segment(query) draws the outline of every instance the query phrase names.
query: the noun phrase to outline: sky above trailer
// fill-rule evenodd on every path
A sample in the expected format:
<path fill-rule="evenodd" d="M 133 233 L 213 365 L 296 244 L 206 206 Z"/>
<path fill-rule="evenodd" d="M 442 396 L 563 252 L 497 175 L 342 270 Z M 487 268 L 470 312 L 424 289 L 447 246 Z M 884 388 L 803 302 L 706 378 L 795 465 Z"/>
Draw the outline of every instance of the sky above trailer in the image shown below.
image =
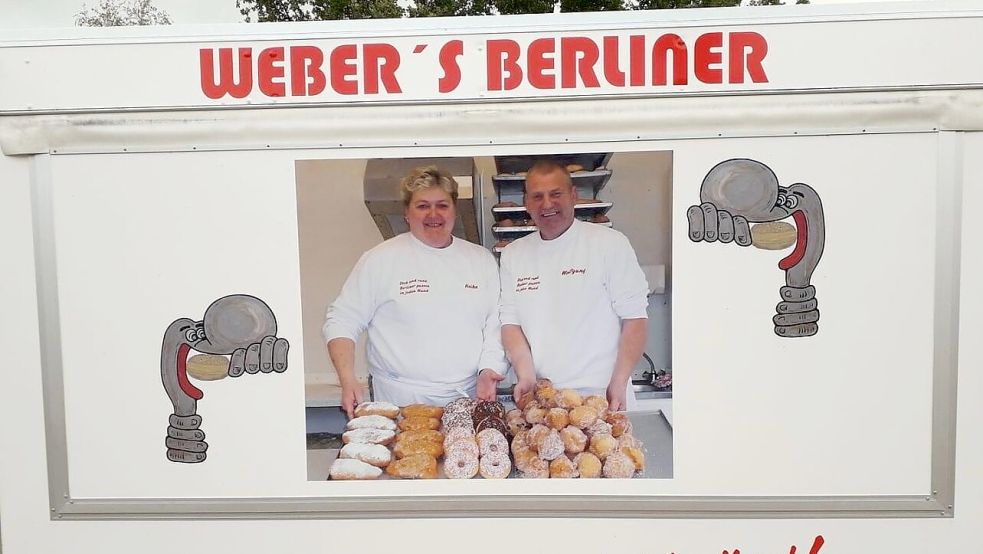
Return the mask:
<path fill-rule="evenodd" d="M 32 2 L 21 0 L 0 0 L 0 12 L 3 16 L 0 20 L 0 29 L 59 27 L 73 26 L 75 14 L 80 11 L 84 0 L 47 0 Z M 155 0 L 153 4 L 168 13 L 175 24 L 206 24 L 243 22 L 243 18 L 235 4 L 235 0 Z M 835 4 L 881 2 L 897 0 L 811 0 L 811 4 Z M 98 4 L 98 0 L 89 0 L 86 5 L 93 6 Z M 785 0 L 791 4 L 795 0 Z"/>

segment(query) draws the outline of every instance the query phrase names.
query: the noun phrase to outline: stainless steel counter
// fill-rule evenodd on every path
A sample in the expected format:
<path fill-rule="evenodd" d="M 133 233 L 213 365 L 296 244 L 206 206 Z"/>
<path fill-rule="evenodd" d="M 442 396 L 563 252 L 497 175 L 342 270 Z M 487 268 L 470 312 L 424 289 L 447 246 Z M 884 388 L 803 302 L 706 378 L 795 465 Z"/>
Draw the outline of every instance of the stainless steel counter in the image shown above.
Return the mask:
<path fill-rule="evenodd" d="M 673 478 L 673 445 L 672 428 L 661 410 L 627 412 L 633 426 L 633 435 L 643 442 L 643 448 L 646 458 L 646 470 L 635 478 Z M 338 455 L 339 449 L 308 449 L 307 457 L 308 480 L 326 480 L 331 465 Z"/>

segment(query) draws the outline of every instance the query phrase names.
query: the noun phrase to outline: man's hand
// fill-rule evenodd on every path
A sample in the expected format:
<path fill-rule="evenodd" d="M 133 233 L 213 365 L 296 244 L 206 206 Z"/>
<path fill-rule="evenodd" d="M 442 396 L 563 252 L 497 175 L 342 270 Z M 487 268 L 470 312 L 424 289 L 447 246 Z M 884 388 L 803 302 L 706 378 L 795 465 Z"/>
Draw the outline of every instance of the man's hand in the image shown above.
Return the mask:
<path fill-rule="evenodd" d="M 626 400 L 626 395 L 627 381 L 615 377 L 613 377 L 607 388 L 606 395 L 609 405 L 609 410 L 613 412 L 619 411 L 623 411 L 627 409 Z"/>
<path fill-rule="evenodd" d="M 487 401 L 496 401 L 496 396 L 497 383 L 505 379 L 505 376 L 501 375 L 489 368 L 485 368 L 480 371 L 477 382 L 477 388 L 476 395 L 478 400 Z"/>
<path fill-rule="evenodd" d="M 534 390 L 536 382 L 534 378 L 519 378 L 513 389 L 513 397 L 516 402 L 525 395 L 532 392 Z"/>
<path fill-rule="evenodd" d="M 354 411 L 355 407 L 362 403 L 363 397 L 362 388 L 356 383 L 347 384 L 343 383 L 342 386 L 342 408 L 346 413 L 349 419 L 354 418 Z"/>

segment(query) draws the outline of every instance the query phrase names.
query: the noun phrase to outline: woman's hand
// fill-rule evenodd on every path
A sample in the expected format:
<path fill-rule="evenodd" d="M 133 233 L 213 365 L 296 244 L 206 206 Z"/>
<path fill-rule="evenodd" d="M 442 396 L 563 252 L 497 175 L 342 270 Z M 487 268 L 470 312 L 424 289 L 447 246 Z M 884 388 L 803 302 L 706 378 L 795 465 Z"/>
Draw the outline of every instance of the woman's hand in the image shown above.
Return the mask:
<path fill-rule="evenodd" d="M 505 379 L 505 376 L 501 375 L 489 368 L 481 369 L 478 378 L 476 395 L 478 400 L 487 401 L 496 401 L 496 396 L 497 383 Z"/>
<path fill-rule="evenodd" d="M 342 407 L 350 420 L 354 417 L 354 409 L 362 402 L 363 396 L 362 389 L 357 383 L 342 384 Z"/>
<path fill-rule="evenodd" d="M 613 376 L 606 391 L 606 395 L 609 405 L 609 410 L 613 412 L 627 410 L 626 398 L 627 381 Z"/>
<path fill-rule="evenodd" d="M 526 394 L 530 393 L 534 390 L 536 382 L 535 378 L 525 378 L 519 377 L 518 381 L 514 387 L 513 392 L 513 397 L 516 402 Z"/>

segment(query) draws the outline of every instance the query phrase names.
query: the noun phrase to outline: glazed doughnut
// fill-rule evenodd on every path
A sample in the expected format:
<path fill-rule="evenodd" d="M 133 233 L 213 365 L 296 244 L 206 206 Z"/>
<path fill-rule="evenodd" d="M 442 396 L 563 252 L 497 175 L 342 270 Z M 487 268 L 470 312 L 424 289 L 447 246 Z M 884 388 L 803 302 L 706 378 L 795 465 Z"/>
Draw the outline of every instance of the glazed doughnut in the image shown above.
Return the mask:
<path fill-rule="evenodd" d="M 528 430 L 524 430 L 519 433 L 515 434 L 512 440 L 511 445 L 511 451 L 514 457 L 517 451 L 522 448 L 529 448 L 529 444 L 527 438 Z"/>
<path fill-rule="evenodd" d="M 550 408 L 545 417 L 545 422 L 547 426 L 556 430 L 561 430 L 568 426 L 569 422 L 569 418 L 567 410 L 558 407 L 558 408 Z"/>
<path fill-rule="evenodd" d="M 534 394 L 536 401 L 542 406 L 546 408 L 556 407 L 556 398 L 558 394 L 557 390 L 551 386 L 542 386 L 544 387 L 537 388 Z"/>
<path fill-rule="evenodd" d="M 208 381 L 220 380 L 228 376 L 228 369 L 230 365 L 230 360 L 224 356 L 220 355 L 202 354 L 196 354 L 187 359 L 186 364 L 187 375 L 197 380 Z"/>
<path fill-rule="evenodd" d="M 438 458 L 444 454 L 442 442 L 418 441 L 403 441 L 396 444 L 393 448 L 393 454 L 398 458 L 412 457 L 416 455 L 423 454 L 434 458 Z"/>
<path fill-rule="evenodd" d="M 520 410 L 524 410 L 529 403 L 534 400 L 534 393 L 530 391 L 521 396 L 515 403 L 517 408 Z"/>
<path fill-rule="evenodd" d="M 391 430 L 396 430 L 396 424 L 392 419 L 379 415 L 360 416 L 350 420 L 346 424 L 346 429 L 349 430 L 367 428 Z"/>
<path fill-rule="evenodd" d="M 521 477 L 526 478 L 549 478 L 549 462 L 540 458 L 533 453 L 533 457 L 521 472 Z"/>
<path fill-rule="evenodd" d="M 366 443 L 388 445 L 394 440 L 395 432 L 391 430 L 387 430 L 370 428 L 361 428 L 347 431 L 343 433 L 342 438 L 344 444 L 353 443 Z"/>
<path fill-rule="evenodd" d="M 624 434 L 618 438 L 618 445 L 619 449 L 621 448 L 628 447 L 640 449 L 643 447 L 643 443 L 631 434 Z"/>
<path fill-rule="evenodd" d="M 616 451 L 618 444 L 616 439 L 611 434 L 595 434 L 590 438 L 589 451 L 598 457 L 600 460 L 605 461 L 607 457 Z"/>
<path fill-rule="evenodd" d="M 628 446 L 620 447 L 619 451 L 623 453 L 629 457 L 633 463 L 636 471 L 644 471 L 645 463 L 645 456 L 641 449 Z"/>
<path fill-rule="evenodd" d="M 479 461 L 479 472 L 484 479 L 503 479 L 508 477 L 511 472 L 511 463 L 507 454 L 503 452 L 484 454 Z"/>
<path fill-rule="evenodd" d="M 357 417 L 372 415 L 380 415 L 394 420 L 400 413 L 399 407 L 388 402 L 378 401 L 366 402 L 360 404 L 355 407 L 354 414 Z"/>
<path fill-rule="evenodd" d="M 592 407 L 599 414 L 606 414 L 610 403 L 603 396 L 595 395 L 585 397 L 583 404 Z"/>
<path fill-rule="evenodd" d="M 540 407 L 538 403 L 534 401 L 528 404 L 524 412 L 525 420 L 531 424 L 541 424 L 545 423 L 547 409 Z"/>
<path fill-rule="evenodd" d="M 405 441 L 420 441 L 443 442 L 444 436 L 440 431 L 423 429 L 425 430 L 411 430 L 402 432 L 398 435 L 396 437 L 395 441 L 397 444 Z"/>
<path fill-rule="evenodd" d="M 580 394 L 575 389 L 563 389 L 558 392 L 556 399 L 557 406 L 568 410 L 583 405 L 583 400 Z"/>
<path fill-rule="evenodd" d="M 575 457 L 573 461 L 576 464 L 581 478 L 599 478 L 602 474 L 602 462 L 593 454 L 589 452 L 582 452 Z"/>
<path fill-rule="evenodd" d="M 459 413 L 465 413 L 470 415 L 474 406 L 474 401 L 467 397 L 462 397 L 452 401 L 445 406 L 444 412 Z"/>
<path fill-rule="evenodd" d="M 560 456 L 550 462 L 549 467 L 550 478 L 574 478 L 579 477 L 579 472 L 576 465 L 571 460 L 565 456 Z"/>
<path fill-rule="evenodd" d="M 409 456 L 394 461 L 385 469 L 388 475 L 400 478 L 419 479 L 434 479 L 437 475 L 437 462 L 436 458 L 427 454 L 420 453 Z"/>
<path fill-rule="evenodd" d="M 381 475 L 382 471 L 379 467 L 374 466 L 357 459 L 345 458 L 347 459 L 336 459 L 333 463 L 329 471 L 329 477 L 333 480 L 358 480 L 375 479 Z"/>
<path fill-rule="evenodd" d="M 355 443 L 351 443 L 344 445 L 337 458 L 342 459 L 356 459 L 374 466 L 382 468 L 386 467 L 391 461 L 392 455 L 389 449 L 385 446 L 377 444 Z"/>
<path fill-rule="evenodd" d="M 541 440 L 536 443 L 536 450 L 540 458 L 549 461 L 553 460 L 563 455 L 564 451 L 564 444 L 557 431 L 550 428 L 548 432 Z"/>
<path fill-rule="evenodd" d="M 604 477 L 611 478 L 628 478 L 632 477 L 635 471 L 635 465 L 629 456 L 619 451 L 615 451 L 608 456 L 604 461 L 602 473 Z"/>
<path fill-rule="evenodd" d="M 429 417 L 440 418 L 443 413 L 443 407 L 421 404 L 412 404 L 401 409 L 401 415 L 404 417 Z"/>
<path fill-rule="evenodd" d="M 449 451 L 444 461 L 444 472 L 447 477 L 453 479 L 468 479 L 472 478 L 478 473 L 479 459 L 477 455 L 471 455 L 466 450 L 460 449 Z"/>
<path fill-rule="evenodd" d="M 525 420 L 520 417 L 520 418 L 506 423 L 509 431 L 509 435 L 514 436 L 518 435 L 521 432 L 529 429 L 530 425 Z"/>
<path fill-rule="evenodd" d="M 569 420 L 571 424 L 581 429 L 587 429 L 598 420 L 598 415 L 594 408 L 585 405 L 572 408 L 569 413 Z"/>
<path fill-rule="evenodd" d="M 574 426 L 568 426 L 560 431 L 561 440 L 563 441 L 565 452 L 569 454 L 576 454 L 584 451 L 588 440 L 586 434 L 581 430 Z"/>
<path fill-rule="evenodd" d="M 610 413 L 604 420 L 612 426 L 611 434 L 615 437 L 619 437 L 626 433 L 630 434 L 632 430 L 632 426 L 631 422 L 625 414 L 621 413 Z"/>
<path fill-rule="evenodd" d="M 513 455 L 515 460 L 515 467 L 520 471 L 525 472 L 540 462 L 543 462 L 534 451 L 525 446 L 524 446 L 514 451 Z"/>
<path fill-rule="evenodd" d="M 531 449 L 538 452 L 538 444 L 550 433 L 550 428 L 541 424 L 535 424 L 530 428 L 525 437 L 527 443 Z"/>
<path fill-rule="evenodd" d="M 477 441 L 481 456 L 486 456 L 493 454 L 501 453 L 507 456 L 509 451 L 509 444 L 505 436 L 496 429 L 488 428 L 477 433 Z"/>
<path fill-rule="evenodd" d="M 437 430 L 440 426 L 440 420 L 436 418 L 428 417 L 413 416 L 401 419 L 398 424 L 399 429 L 403 431 L 416 430 Z"/>

